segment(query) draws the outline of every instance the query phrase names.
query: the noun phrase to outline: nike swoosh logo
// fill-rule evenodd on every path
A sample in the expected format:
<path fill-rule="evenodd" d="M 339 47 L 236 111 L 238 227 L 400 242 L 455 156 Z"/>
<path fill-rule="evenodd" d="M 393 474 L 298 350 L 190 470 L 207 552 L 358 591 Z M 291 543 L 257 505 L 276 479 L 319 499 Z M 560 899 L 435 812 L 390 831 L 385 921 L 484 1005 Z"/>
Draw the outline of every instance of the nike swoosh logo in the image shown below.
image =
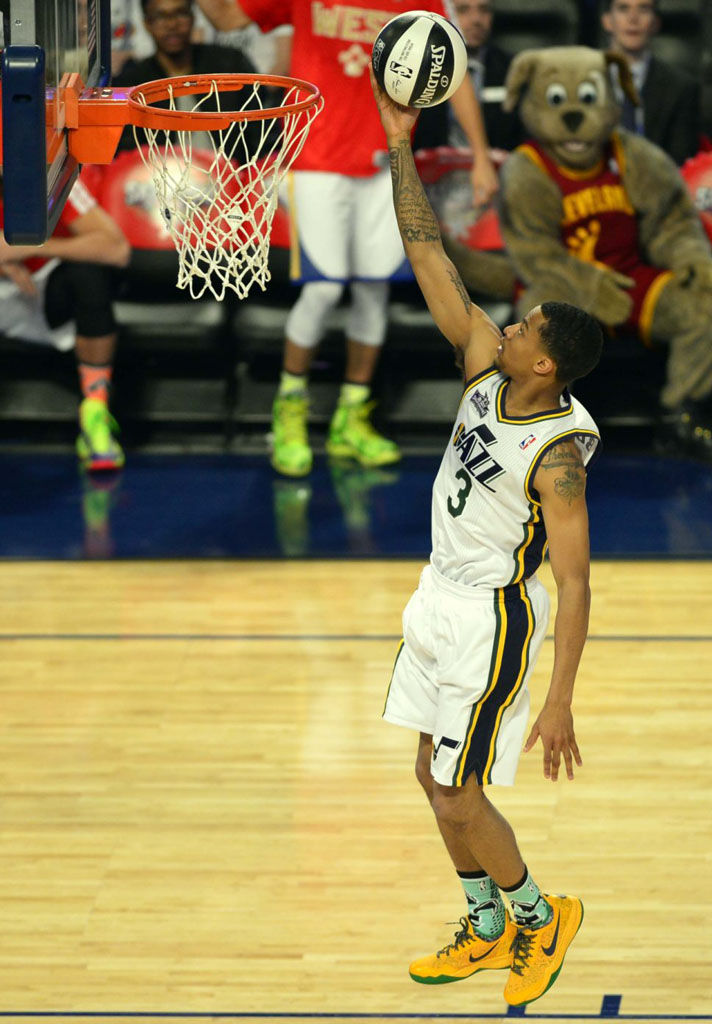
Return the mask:
<path fill-rule="evenodd" d="M 557 942 L 560 922 L 560 913 L 557 920 L 555 931 L 552 942 L 548 947 L 542 947 L 543 953 L 548 957 L 552 956 L 555 950 Z"/>
<path fill-rule="evenodd" d="M 494 948 L 488 949 L 488 951 L 481 955 L 476 957 L 470 954 L 469 959 L 472 963 L 482 960 L 490 956 L 490 954 L 494 952 Z"/>

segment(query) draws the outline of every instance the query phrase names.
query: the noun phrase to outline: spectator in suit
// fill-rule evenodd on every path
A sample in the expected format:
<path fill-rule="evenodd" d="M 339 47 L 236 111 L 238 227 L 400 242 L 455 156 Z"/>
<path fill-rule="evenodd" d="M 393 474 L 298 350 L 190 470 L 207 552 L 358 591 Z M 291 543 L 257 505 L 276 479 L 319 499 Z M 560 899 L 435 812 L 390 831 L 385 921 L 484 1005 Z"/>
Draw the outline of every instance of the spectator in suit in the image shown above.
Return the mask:
<path fill-rule="evenodd" d="M 504 113 L 500 106 L 505 93 L 504 84 L 511 58 L 509 54 L 490 42 L 494 18 L 493 0 L 454 0 L 454 10 L 457 22 L 467 45 L 469 72 L 482 110 L 487 137 L 492 147 L 510 151 L 525 138 L 517 113 Z M 422 110 L 416 129 L 414 149 L 445 145 L 467 148 L 468 142 L 448 103 Z"/>
<path fill-rule="evenodd" d="M 642 106 L 636 108 L 621 90 L 618 98 L 623 108 L 622 123 L 624 127 L 646 137 L 667 152 L 679 166 L 698 152 L 700 128 L 700 86 L 696 80 L 681 70 L 653 56 L 649 44 L 661 25 L 657 0 L 604 0 L 603 27 L 608 34 L 610 48 L 624 55 L 630 64 L 635 86 L 641 99 Z"/>

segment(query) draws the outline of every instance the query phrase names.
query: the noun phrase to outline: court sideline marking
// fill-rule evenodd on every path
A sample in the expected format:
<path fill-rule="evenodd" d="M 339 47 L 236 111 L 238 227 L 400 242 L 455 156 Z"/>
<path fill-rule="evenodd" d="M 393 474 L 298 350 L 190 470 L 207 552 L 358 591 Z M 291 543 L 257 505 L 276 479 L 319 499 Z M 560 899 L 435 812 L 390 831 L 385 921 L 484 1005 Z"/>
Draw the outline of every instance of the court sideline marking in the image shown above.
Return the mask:
<path fill-rule="evenodd" d="M 283 642 L 310 641 L 356 641 L 399 642 L 402 634 L 293 634 L 253 633 L 217 634 L 185 633 L 19 633 L 0 633 L 0 641 L 24 641 L 85 640 L 108 641 L 123 640 L 174 641 L 279 641 Z M 587 642 L 658 642 L 667 643 L 690 642 L 712 642 L 712 634 L 668 634 L 644 635 L 594 634 L 587 637 Z M 553 641 L 553 634 L 548 634 L 544 640 Z"/>

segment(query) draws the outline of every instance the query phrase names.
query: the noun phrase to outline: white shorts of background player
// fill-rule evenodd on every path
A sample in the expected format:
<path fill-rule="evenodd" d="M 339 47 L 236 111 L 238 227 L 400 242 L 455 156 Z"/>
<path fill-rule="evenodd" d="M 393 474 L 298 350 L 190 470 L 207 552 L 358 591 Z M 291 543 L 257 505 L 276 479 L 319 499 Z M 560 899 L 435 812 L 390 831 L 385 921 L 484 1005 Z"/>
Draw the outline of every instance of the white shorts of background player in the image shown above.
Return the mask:
<path fill-rule="evenodd" d="M 287 337 L 300 348 L 314 348 L 325 332 L 329 315 L 339 302 L 345 285 L 351 284 L 351 299 L 345 328 L 347 337 L 362 344 L 377 347 L 383 344 L 387 328 L 389 280 L 412 280 L 412 271 L 405 257 L 392 203 L 392 188 L 389 170 L 381 170 L 372 176 L 359 178 L 324 172 L 296 171 L 289 176 L 287 191 L 292 237 L 290 274 L 293 280 L 305 283 L 299 299 L 290 313 L 286 326 Z"/>
<path fill-rule="evenodd" d="M 0 334 L 6 337 L 51 346 L 61 351 L 68 351 L 74 347 L 76 336 L 76 326 L 72 320 L 53 329 L 49 326 L 44 313 L 47 280 L 60 261 L 51 259 L 32 275 L 37 294 L 29 295 L 22 292 L 16 284 L 7 278 L 0 276 Z"/>

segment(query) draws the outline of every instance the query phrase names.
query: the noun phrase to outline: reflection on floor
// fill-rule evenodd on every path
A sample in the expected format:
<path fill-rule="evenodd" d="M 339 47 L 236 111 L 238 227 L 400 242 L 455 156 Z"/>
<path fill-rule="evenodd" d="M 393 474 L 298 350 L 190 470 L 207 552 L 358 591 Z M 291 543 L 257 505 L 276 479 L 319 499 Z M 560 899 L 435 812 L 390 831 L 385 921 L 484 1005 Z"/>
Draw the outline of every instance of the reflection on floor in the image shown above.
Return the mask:
<path fill-rule="evenodd" d="M 414 454 L 395 467 L 366 470 L 351 463 L 318 457 L 310 477 L 295 481 L 276 476 L 263 456 L 131 454 L 123 474 L 91 479 L 82 474 L 70 454 L 0 454 L 0 557 L 26 559 L 245 557 L 427 557 L 430 547 L 429 532 L 431 488 L 440 457 Z M 707 557 L 712 555 L 712 474 L 708 466 L 689 461 L 603 454 L 588 482 L 593 556 Z"/>

